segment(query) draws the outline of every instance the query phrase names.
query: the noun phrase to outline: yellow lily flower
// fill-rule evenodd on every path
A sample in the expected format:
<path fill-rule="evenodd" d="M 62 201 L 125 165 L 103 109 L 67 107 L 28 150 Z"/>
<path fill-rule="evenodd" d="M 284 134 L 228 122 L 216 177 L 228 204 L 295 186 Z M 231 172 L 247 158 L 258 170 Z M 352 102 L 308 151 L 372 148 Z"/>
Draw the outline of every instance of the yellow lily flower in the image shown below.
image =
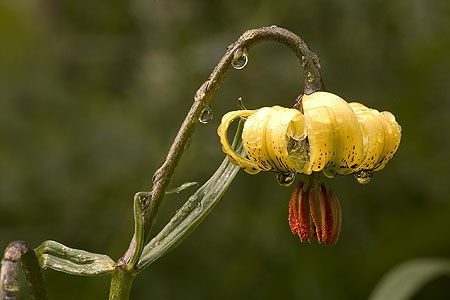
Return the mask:
<path fill-rule="evenodd" d="M 336 174 L 345 175 L 362 171 L 380 171 L 392 157 L 399 145 L 401 136 L 401 127 L 390 112 L 379 112 L 374 109 L 370 109 L 359 103 L 348 103 L 338 96 L 325 92 L 316 92 L 310 95 L 303 95 L 300 110 L 293 108 L 284 108 L 280 106 L 266 107 L 256 110 L 240 110 L 227 113 L 223 118 L 218 130 L 223 149 L 233 163 L 240 166 L 249 174 L 255 174 L 261 171 L 271 171 L 283 173 L 300 173 L 309 175 L 313 172 L 322 171 L 326 177 L 333 178 Z M 243 142 L 248 158 L 243 157 L 233 151 L 230 146 L 227 137 L 227 128 L 233 120 L 240 117 L 246 119 L 242 136 Z"/>
<path fill-rule="evenodd" d="M 355 174 L 359 183 L 369 182 L 372 172 L 382 170 L 398 148 L 401 137 L 401 127 L 390 112 L 380 112 L 358 103 L 348 103 L 338 96 L 327 92 L 317 92 L 302 96 L 297 108 L 285 108 L 280 106 L 266 107 L 255 110 L 241 110 L 229 112 L 223 116 L 218 132 L 223 151 L 227 154 L 231 162 L 241 167 L 249 174 L 255 174 L 261 171 L 274 171 L 281 185 L 290 185 L 294 180 L 294 174 L 314 175 L 309 179 L 299 183 L 294 191 L 290 206 L 290 224 L 293 232 L 299 234 L 301 241 L 309 241 L 311 237 L 311 230 L 305 230 L 304 227 L 313 227 L 307 216 L 311 215 L 319 242 L 334 244 L 339 234 L 340 228 L 340 205 L 334 193 L 325 183 L 325 177 L 332 178 L 336 175 Z M 227 137 L 227 131 L 231 122 L 238 118 L 245 118 L 242 140 L 247 157 L 242 156 L 232 150 Z M 325 176 L 318 176 L 317 172 L 321 172 Z M 301 201 L 308 198 L 310 201 Z"/>

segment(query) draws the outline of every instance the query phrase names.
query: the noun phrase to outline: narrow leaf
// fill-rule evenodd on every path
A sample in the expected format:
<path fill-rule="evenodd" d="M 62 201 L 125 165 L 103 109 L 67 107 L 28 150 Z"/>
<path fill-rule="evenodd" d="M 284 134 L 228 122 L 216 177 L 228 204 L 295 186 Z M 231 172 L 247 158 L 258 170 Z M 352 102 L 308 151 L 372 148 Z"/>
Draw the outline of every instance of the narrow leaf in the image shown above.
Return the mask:
<path fill-rule="evenodd" d="M 114 268 L 114 261 L 109 257 L 107 255 L 92 253 L 82 250 L 70 248 L 54 241 L 49 241 L 44 242 L 37 248 L 35 250 L 42 268 L 50 268 L 54 270 L 76 275 L 97 275 L 111 272 Z"/>
<path fill-rule="evenodd" d="M 180 186 L 172 189 L 168 191 L 166 191 L 166 195 L 172 194 L 179 193 L 184 190 L 196 185 L 198 185 L 198 182 L 187 182 L 185 183 L 184 183 Z"/>
<path fill-rule="evenodd" d="M 369 299 L 370 300 L 404 300 L 409 299 L 421 288 L 436 277 L 446 274 L 450 276 L 450 260 L 446 259 L 430 258 L 424 258 L 422 259 L 414 259 L 401 264 L 395 267 L 386 274 L 377 285 Z"/>
<path fill-rule="evenodd" d="M 140 260 L 137 266 L 139 271 L 141 270 L 162 256 L 168 251 L 174 248 L 191 233 L 215 206 L 234 178 L 240 167 L 233 165 L 226 157 L 217 170 L 207 182 L 195 192 L 179 210 L 164 228 L 145 246 Z M 232 146 L 236 152 L 245 153 L 242 147 L 241 137 L 242 131 L 243 123 L 242 120 L 239 124 Z"/>
<path fill-rule="evenodd" d="M 137 192 L 134 197 L 134 206 L 133 206 L 135 225 L 135 229 L 134 233 L 135 243 L 134 253 L 132 255 L 130 261 L 127 265 L 129 269 L 133 268 L 138 261 L 142 252 L 144 244 L 144 223 L 143 208 L 145 204 L 151 197 L 151 192 Z"/>

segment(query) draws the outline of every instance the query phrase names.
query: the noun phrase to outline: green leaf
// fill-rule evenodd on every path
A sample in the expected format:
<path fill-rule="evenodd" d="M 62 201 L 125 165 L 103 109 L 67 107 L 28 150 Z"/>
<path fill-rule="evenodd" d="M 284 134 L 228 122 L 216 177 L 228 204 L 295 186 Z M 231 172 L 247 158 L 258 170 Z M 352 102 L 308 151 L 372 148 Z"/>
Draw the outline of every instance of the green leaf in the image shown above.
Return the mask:
<path fill-rule="evenodd" d="M 145 246 L 137 266 L 139 271 L 149 265 L 182 242 L 199 224 L 215 206 L 234 178 L 240 167 L 233 165 L 226 157 L 217 170 L 207 182 L 195 192 L 179 210 L 164 228 Z M 242 147 L 241 135 L 242 133 L 243 122 L 241 121 L 238 127 L 232 146 L 236 152 L 245 153 Z"/>
<path fill-rule="evenodd" d="M 450 275 L 450 260 L 446 259 L 432 258 L 422 258 L 408 261 L 395 267 L 386 274 L 377 285 L 369 299 L 372 300 L 404 300 L 409 299 L 426 284 L 437 277 L 445 274 Z"/>
<path fill-rule="evenodd" d="M 50 268 L 54 270 L 76 275 L 96 275 L 110 273 L 114 268 L 114 261 L 109 257 L 107 255 L 92 253 L 82 250 L 70 248 L 54 241 L 49 240 L 44 242 L 37 248 L 35 250 L 42 268 Z"/>
<path fill-rule="evenodd" d="M 143 233 L 144 229 L 144 223 L 143 208 L 148 200 L 152 197 L 150 192 L 137 192 L 134 197 L 134 204 L 133 209 L 134 213 L 135 227 L 134 235 L 135 241 L 135 247 L 129 263 L 127 265 L 128 269 L 132 269 L 138 261 L 141 255 L 143 249 L 144 243 L 144 237 Z"/>
<path fill-rule="evenodd" d="M 187 183 L 183 183 L 181 186 L 177 187 L 165 192 L 166 195 L 173 194 L 177 194 L 184 190 L 196 185 L 198 185 L 198 183 L 196 182 L 185 182 Z"/>

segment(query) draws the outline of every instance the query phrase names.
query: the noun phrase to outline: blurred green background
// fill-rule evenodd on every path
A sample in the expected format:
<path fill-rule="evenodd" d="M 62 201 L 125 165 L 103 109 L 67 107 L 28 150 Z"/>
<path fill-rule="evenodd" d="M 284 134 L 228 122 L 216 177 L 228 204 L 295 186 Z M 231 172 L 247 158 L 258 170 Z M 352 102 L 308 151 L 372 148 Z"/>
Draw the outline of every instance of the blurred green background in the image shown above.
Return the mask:
<path fill-rule="evenodd" d="M 402 143 L 394 159 L 366 186 L 358 185 L 352 176 L 337 178 L 332 182 L 343 207 L 343 230 L 339 242 L 333 247 L 301 243 L 290 231 L 287 220 L 287 206 L 291 188 L 281 188 L 272 174 L 247 175 L 241 171 L 219 204 L 193 234 L 184 243 L 143 272 L 135 281 L 132 299 L 365 299 L 385 272 L 400 262 L 417 257 L 450 257 L 449 153 L 450 105 L 450 2 L 434 0 L 395 1 L 384 0 L 258 1 L 110 1 L 2 0 L 0 8 L 0 250 L 12 240 L 23 239 L 36 246 L 46 239 L 53 239 L 69 246 L 107 254 L 116 261 L 126 249 L 133 230 L 132 199 L 135 192 L 149 189 L 153 172 L 163 161 L 175 134 L 193 100 L 194 92 L 209 75 L 228 45 L 247 29 L 275 24 L 299 34 L 319 56 L 326 88 L 349 101 L 359 101 L 370 107 L 393 112 L 403 129 Z M 235 108 L 236 98 L 243 97 L 246 107 L 253 108 L 275 104 L 290 106 L 301 91 L 303 78 L 297 58 L 284 45 L 265 43 L 251 49 L 247 68 L 230 73 L 211 104 L 215 118 L 206 125 L 199 126 L 173 180 L 172 187 L 187 181 L 205 182 L 224 158 L 216 132 L 222 114 Z M 45 270 L 51 298 L 56 299 L 106 299 L 109 287 L 108 277 L 82 278 Z M 442 278 L 428 285 L 414 299 L 448 299 L 450 278 Z M 163 226 L 194 189 L 165 199 L 155 231 Z"/>

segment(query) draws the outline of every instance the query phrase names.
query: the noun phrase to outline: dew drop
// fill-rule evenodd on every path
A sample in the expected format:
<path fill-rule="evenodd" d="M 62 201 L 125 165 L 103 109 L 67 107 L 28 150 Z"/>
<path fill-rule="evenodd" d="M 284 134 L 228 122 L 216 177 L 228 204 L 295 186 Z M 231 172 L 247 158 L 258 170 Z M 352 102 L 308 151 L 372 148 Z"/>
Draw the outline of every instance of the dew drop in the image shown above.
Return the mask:
<path fill-rule="evenodd" d="M 307 62 L 306 58 L 303 54 L 301 57 L 301 64 L 304 68 Z"/>
<path fill-rule="evenodd" d="M 295 178 L 295 173 L 278 173 L 277 176 L 277 180 L 280 185 L 285 187 L 289 186 L 294 182 Z"/>
<path fill-rule="evenodd" d="M 307 80 L 310 84 L 311 83 L 314 81 L 314 78 L 312 74 L 310 73 L 312 72 L 308 72 L 307 75 Z"/>
<path fill-rule="evenodd" d="M 248 58 L 247 51 L 245 48 L 240 48 L 236 49 L 233 55 L 232 64 L 233 67 L 238 70 L 242 69 L 246 66 L 248 62 Z"/>
<path fill-rule="evenodd" d="M 199 120 L 201 123 L 206 124 L 213 119 L 213 113 L 212 109 L 208 106 L 202 110 L 202 111 L 200 115 Z"/>
<path fill-rule="evenodd" d="M 278 26 L 274 25 L 269 26 L 272 28 L 278 28 L 276 27 Z"/>
<path fill-rule="evenodd" d="M 355 177 L 358 183 L 363 184 L 367 184 L 371 180 L 373 175 L 373 171 L 366 171 L 362 170 L 354 174 Z"/>
<path fill-rule="evenodd" d="M 323 169 L 322 172 L 327 178 L 334 178 L 334 176 L 335 176 L 337 172 L 336 168 L 328 167 L 327 167 Z"/>

